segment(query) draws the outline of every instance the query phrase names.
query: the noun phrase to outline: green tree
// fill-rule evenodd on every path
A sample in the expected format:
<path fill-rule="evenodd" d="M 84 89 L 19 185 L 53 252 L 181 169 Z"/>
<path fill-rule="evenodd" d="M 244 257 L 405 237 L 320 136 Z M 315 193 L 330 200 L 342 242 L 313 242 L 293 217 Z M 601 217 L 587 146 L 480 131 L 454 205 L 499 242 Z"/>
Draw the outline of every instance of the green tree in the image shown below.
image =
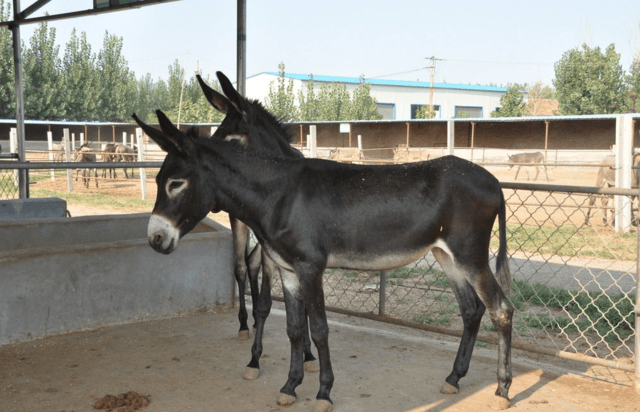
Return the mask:
<path fill-rule="evenodd" d="M 63 60 L 63 89 L 65 94 L 67 111 L 67 119 L 76 121 L 85 120 L 98 120 L 97 106 L 98 96 L 98 88 L 99 80 L 95 65 L 96 63 L 96 55 L 92 53 L 90 44 L 87 42 L 86 33 L 82 32 L 79 39 L 74 28 L 71 34 L 70 39 L 66 46 L 65 53 Z"/>
<path fill-rule="evenodd" d="M 524 94 L 520 91 L 522 87 L 516 84 L 515 84 L 508 87 L 507 91 L 500 99 L 501 107 L 491 113 L 491 117 L 521 117 L 525 112 L 526 108 L 526 104 L 524 101 Z"/>
<path fill-rule="evenodd" d="M 640 54 L 636 54 L 630 68 L 629 72 L 625 78 L 626 87 L 625 100 L 625 104 L 628 111 L 632 113 L 636 113 L 640 111 Z"/>
<path fill-rule="evenodd" d="M 12 40 L 12 34 L 8 28 L 2 27 L 0 30 L 0 118 L 15 118 L 16 99 L 15 96 L 15 81 L 13 55 Z M 4 0 L 0 0 L 0 21 L 6 21 L 11 19 L 11 5 L 9 1 L 5 9 Z"/>
<path fill-rule="evenodd" d="M 609 45 L 603 54 L 599 47 L 591 48 L 584 43 L 581 50 L 577 48 L 565 52 L 560 61 L 555 63 L 555 77 L 553 81 L 562 114 L 607 114 L 625 112 L 624 91 L 624 75 L 620 63 L 620 55 L 616 53 L 614 44 Z"/>
<path fill-rule="evenodd" d="M 285 72 L 285 64 L 281 62 L 278 67 L 279 74 L 276 87 L 271 81 L 268 95 L 266 99 L 266 107 L 275 117 L 291 120 L 297 120 L 299 117 L 297 108 L 295 104 L 295 96 L 293 90 L 293 80 L 286 81 Z"/>
<path fill-rule="evenodd" d="M 350 120 L 351 107 L 351 100 L 345 84 L 330 83 L 322 85 L 318 94 L 318 104 L 320 120 L 329 121 Z"/>
<path fill-rule="evenodd" d="M 30 39 L 30 48 L 24 51 L 23 65 L 24 83 L 25 119 L 55 120 L 64 119 L 66 114 L 65 99 L 61 69 L 62 64 L 59 55 L 59 46 L 55 45 L 56 28 L 49 29 L 46 23 L 40 23 Z"/>
<path fill-rule="evenodd" d="M 436 113 L 432 106 L 425 104 L 426 105 L 421 105 L 416 112 L 415 117 L 417 119 L 431 119 L 435 118 Z"/>
<path fill-rule="evenodd" d="M 364 75 L 360 75 L 360 84 L 358 88 L 354 90 L 350 107 L 351 111 L 349 114 L 350 120 L 378 120 L 383 117 L 378 112 L 377 100 L 371 96 L 371 84 L 366 83 Z"/>
<path fill-rule="evenodd" d="M 310 74 L 306 89 L 306 94 L 301 89 L 298 94 L 299 110 L 299 118 L 303 121 L 318 121 L 322 120 L 320 117 L 319 102 L 315 92 L 315 86 L 312 73 Z"/>
<path fill-rule="evenodd" d="M 98 53 L 97 62 L 97 68 L 100 74 L 99 79 L 97 113 L 101 121 L 129 121 L 131 113 L 127 112 L 131 103 L 126 101 L 130 94 L 132 82 L 132 77 L 127 62 L 122 54 L 123 39 L 111 34 L 106 30 L 102 48 Z"/>

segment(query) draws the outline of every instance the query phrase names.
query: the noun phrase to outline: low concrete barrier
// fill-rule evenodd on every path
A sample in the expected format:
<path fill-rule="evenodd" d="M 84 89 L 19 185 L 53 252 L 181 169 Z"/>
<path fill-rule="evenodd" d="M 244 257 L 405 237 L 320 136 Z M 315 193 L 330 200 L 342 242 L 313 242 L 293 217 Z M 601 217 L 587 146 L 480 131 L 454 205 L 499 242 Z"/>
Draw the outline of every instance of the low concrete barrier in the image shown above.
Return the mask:
<path fill-rule="evenodd" d="M 116 324 L 163 318 L 207 310 L 215 306 L 232 304 L 234 292 L 231 231 L 209 219 L 203 220 L 195 230 L 181 239 L 178 249 L 169 255 L 158 254 L 147 244 L 146 231 L 149 213 L 130 215 L 116 215 L 0 222 L 0 344 L 33 339 L 58 334 Z"/>

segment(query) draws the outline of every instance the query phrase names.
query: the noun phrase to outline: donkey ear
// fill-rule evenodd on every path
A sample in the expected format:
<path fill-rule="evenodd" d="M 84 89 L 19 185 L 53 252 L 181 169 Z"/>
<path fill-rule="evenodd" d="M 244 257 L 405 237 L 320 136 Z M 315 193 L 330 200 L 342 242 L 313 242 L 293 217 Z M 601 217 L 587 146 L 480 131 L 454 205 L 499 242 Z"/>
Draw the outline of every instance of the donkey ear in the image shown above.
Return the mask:
<path fill-rule="evenodd" d="M 135 113 L 131 116 L 142 129 L 154 142 L 158 144 L 161 149 L 168 153 L 179 150 L 175 142 L 165 135 L 162 131 L 150 126 L 139 119 Z"/>
<path fill-rule="evenodd" d="M 199 74 L 196 77 L 203 92 L 205 96 L 212 106 L 214 106 L 220 113 L 227 114 L 230 104 L 229 100 L 223 95 L 218 92 L 206 84 Z"/>
<path fill-rule="evenodd" d="M 216 73 L 223 91 L 226 96 L 234 107 L 239 112 L 244 116 L 246 113 L 244 107 L 245 98 L 241 96 L 233 86 L 231 82 L 222 72 L 219 71 Z"/>

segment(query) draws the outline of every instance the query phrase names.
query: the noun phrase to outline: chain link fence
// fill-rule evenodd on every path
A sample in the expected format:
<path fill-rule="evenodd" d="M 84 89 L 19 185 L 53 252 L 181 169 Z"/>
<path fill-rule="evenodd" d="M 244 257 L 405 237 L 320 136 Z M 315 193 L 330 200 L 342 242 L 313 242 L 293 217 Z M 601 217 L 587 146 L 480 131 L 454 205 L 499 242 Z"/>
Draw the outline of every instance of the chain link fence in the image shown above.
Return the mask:
<path fill-rule="evenodd" d="M 635 229 L 628 233 L 617 233 L 604 219 L 607 208 L 591 210 L 590 224 L 584 224 L 591 196 L 599 196 L 585 188 L 583 193 L 551 190 L 542 185 L 504 184 L 503 188 L 507 205 L 507 222 L 511 272 L 514 278 L 513 291 L 509 297 L 516 308 L 513 324 L 513 347 L 580 361 L 585 364 L 584 375 L 628 385 L 633 383 L 634 362 L 635 316 L 637 265 L 637 235 Z M 323 279 L 327 309 L 403 324 L 457 336 L 461 334 L 463 328 L 458 305 L 447 278 L 432 255 L 428 254 L 413 264 L 387 272 L 372 272 L 348 270 L 327 270 Z M 495 342 L 492 321 L 485 313 L 478 339 L 481 345 Z M 280 279 L 275 279 L 273 289 L 275 298 L 283 298 Z M 491 254 L 498 253 L 497 222 L 491 245 Z"/>
<path fill-rule="evenodd" d="M 17 171 L 14 170 L 0 169 L 0 200 L 7 199 L 15 199 L 19 198 L 19 192 Z"/>

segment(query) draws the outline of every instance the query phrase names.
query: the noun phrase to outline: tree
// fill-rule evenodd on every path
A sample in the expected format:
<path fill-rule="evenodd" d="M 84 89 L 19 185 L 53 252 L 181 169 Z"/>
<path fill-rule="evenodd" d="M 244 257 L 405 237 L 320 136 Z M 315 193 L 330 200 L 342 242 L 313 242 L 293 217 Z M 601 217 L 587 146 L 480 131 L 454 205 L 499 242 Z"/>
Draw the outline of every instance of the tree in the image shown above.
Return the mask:
<path fill-rule="evenodd" d="M 315 86 L 312 73 L 310 74 L 307 84 L 306 95 L 301 89 L 298 94 L 299 110 L 299 118 L 303 121 L 321 121 L 320 115 L 319 102 L 315 92 Z"/>
<path fill-rule="evenodd" d="M 629 112 L 636 113 L 640 111 L 640 54 L 636 54 L 629 70 L 629 74 L 625 78 L 626 87 L 625 100 L 626 107 Z"/>
<path fill-rule="evenodd" d="M 425 104 L 426 105 L 421 105 L 417 110 L 415 114 L 415 118 L 418 119 L 431 119 L 435 118 L 436 113 L 432 106 Z"/>
<path fill-rule="evenodd" d="M 603 54 L 598 46 L 592 49 L 584 43 L 581 50 L 577 48 L 565 52 L 560 61 L 555 63 L 555 78 L 553 82 L 562 114 L 608 114 L 625 112 L 624 91 L 624 75 L 620 63 L 620 55 L 616 53 L 614 44 L 609 45 Z"/>
<path fill-rule="evenodd" d="M 87 43 L 86 33 L 82 32 L 80 38 L 77 38 L 75 28 L 71 34 L 70 39 L 66 46 L 65 53 L 63 60 L 63 88 L 65 96 L 67 111 L 66 119 L 75 121 L 86 120 L 98 120 L 97 106 L 98 96 L 98 76 L 95 65 L 96 63 L 96 58 L 95 54 L 91 52 L 91 46 Z"/>
<path fill-rule="evenodd" d="M 111 34 L 106 30 L 102 48 L 98 54 L 97 61 L 97 68 L 100 73 L 99 79 L 97 112 L 100 120 L 105 121 L 130 121 L 130 117 L 131 113 L 127 113 L 128 104 L 127 99 L 130 94 L 131 88 L 133 83 L 131 74 L 127 62 L 122 54 L 123 39 Z"/>
<path fill-rule="evenodd" d="M 377 100 L 371 96 L 371 84 L 366 83 L 364 75 L 360 75 L 360 84 L 358 88 L 354 90 L 350 107 L 351 111 L 349 114 L 349 120 L 378 120 L 383 117 L 378 112 Z"/>
<path fill-rule="evenodd" d="M 296 106 L 295 105 L 295 98 L 293 90 L 293 80 L 286 81 L 285 74 L 285 65 L 282 61 L 278 67 L 279 74 L 275 88 L 272 81 L 269 87 L 269 92 L 266 101 L 266 107 L 275 117 L 291 120 L 296 120 L 299 118 Z"/>
<path fill-rule="evenodd" d="M 525 112 L 525 116 L 536 116 L 540 114 L 540 111 L 545 101 L 551 100 L 556 98 L 556 94 L 554 89 L 544 85 L 539 81 L 530 86 L 525 85 L 528 94 L 527 105 Z"/>
<path fill-rule="evenodd" d="M 66 112 L 66 105 L 63 89 L 63 81 L 61 73 L 61 61 L 59 57 L 59 46 L 55 45 L 56 28 L 49 29 L 46 23 L 40 23 L 30 40 L 30 48 L 24 51 L 23 63 L 25 90 L 24 88 L 25 119 L 36 119 L 57 120 L 65 118 Z"/>
<path fill-rule="evenodd" d="M 522 87 L 516 84 L 515 84 L 508 87 L 507 91 L 500 99 L 501 107 L 491 113 L 491 117 L 520 117 L 524 114 L 526 107 L 526 103 L 524 103 L 524 94 L 520 91 Z"/>

